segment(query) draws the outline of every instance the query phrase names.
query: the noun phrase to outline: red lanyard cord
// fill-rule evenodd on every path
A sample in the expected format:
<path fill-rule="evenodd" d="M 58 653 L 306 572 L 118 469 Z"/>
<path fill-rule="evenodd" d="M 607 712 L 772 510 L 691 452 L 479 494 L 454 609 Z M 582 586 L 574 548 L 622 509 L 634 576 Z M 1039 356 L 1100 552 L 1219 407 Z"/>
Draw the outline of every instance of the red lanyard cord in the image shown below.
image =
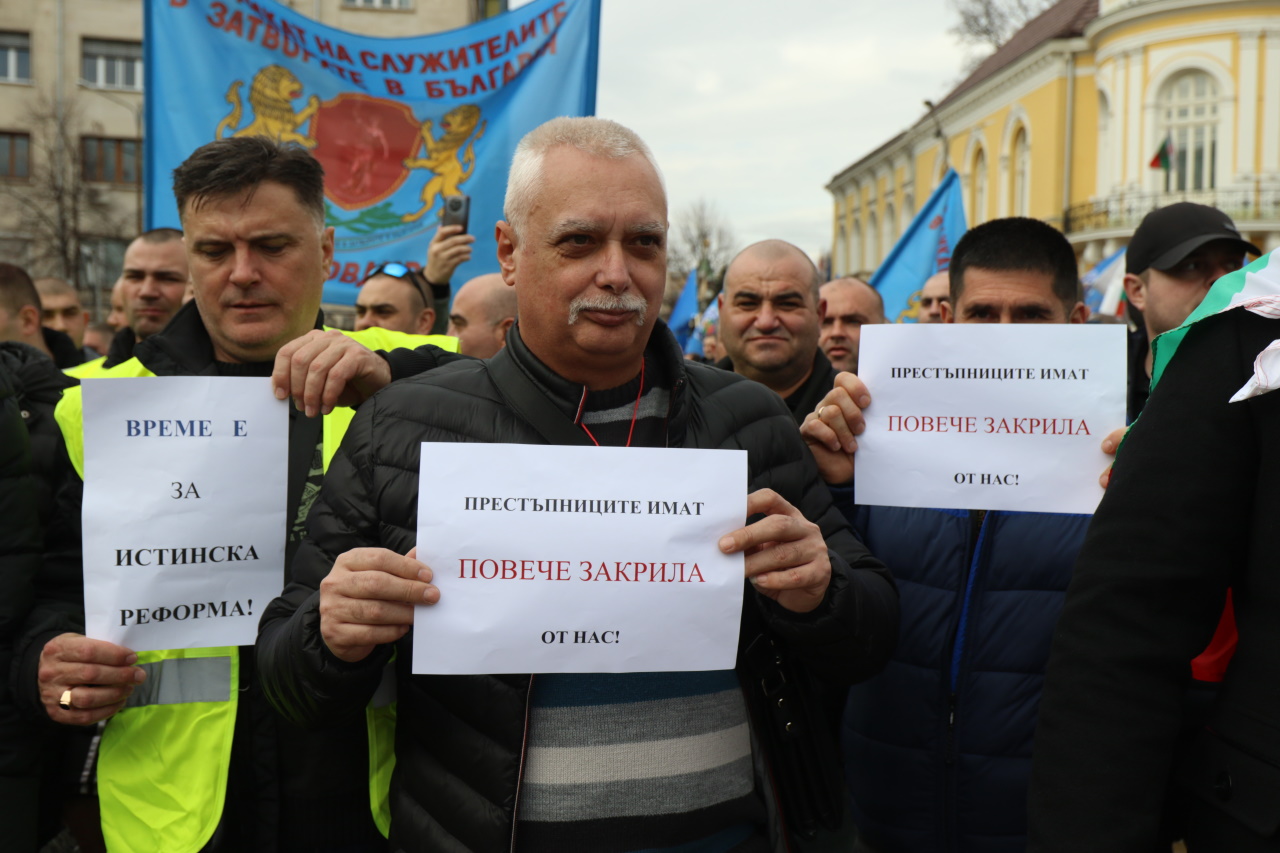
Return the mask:
<path fill-rule="evenodd" d="M 627 441 L 625 446 L 630 448 L 638 415 L 638 408 L 644 391 L 645 377 L 645 362 L 643 359 L 640 375 L 640 385 L 634 406 Z M 583 396 L 580 402 L 577 418 L 578 424 L 598 448 L 599 443 L 586 425 L 581 420 L 588 390 L 584 387 Z"/>

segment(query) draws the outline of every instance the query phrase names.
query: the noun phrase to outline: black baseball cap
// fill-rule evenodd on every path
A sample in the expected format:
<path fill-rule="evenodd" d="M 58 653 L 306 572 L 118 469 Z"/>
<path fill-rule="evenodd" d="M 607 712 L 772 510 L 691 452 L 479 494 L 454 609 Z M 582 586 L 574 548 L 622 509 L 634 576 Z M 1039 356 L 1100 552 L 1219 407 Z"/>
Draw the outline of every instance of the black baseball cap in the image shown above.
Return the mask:
<path fill-rule="evenodd" d="M 1243 239 L 1230 217 L 1214 207 L 1190 202 L 1178 202 L 1152 211 L 1146 215 L 1134 233 L 1126 252 L 1126 273 L 1137 274 L 1151 267 L 1162 271 L 1173 267 L 1194 251 L 1207 243 L 1219 240 L 1230 240 L 1238 244 L 1242 254 L 1247 251 L 1255 255 L 1263 254 L 1259 248 Z"/>

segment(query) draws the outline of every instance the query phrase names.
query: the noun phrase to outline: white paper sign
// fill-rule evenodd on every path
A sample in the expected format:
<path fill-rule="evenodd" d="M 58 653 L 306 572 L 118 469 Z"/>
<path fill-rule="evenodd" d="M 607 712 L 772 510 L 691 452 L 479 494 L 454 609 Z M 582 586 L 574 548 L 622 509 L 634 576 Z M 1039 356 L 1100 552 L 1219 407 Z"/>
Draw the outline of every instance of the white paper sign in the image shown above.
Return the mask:
<path fill-rule="evenodd" d="M 1126 423 L 1126 329 L 1120 325 L 971 324 L 864 325 L 860 344 L 859 373 L 871 396 L 864 434 L 858 438 L 855 485 L 856 502 L 866 505 L 1093 513 L 1103 493 L 1097 479 L 1113 460 L 1101 450 L 1103 438 Z"/>
<path fill-rule="evenodd" d="M 83 553 L 86 632 L 91 637 L 124 645 L 136 651 L 253 644 L 263 609 L 282 589 L 285 536 L 288 418 L 287 402 L 274 399 L 268 378 L 151 377 L 87 380 L 83 381 L 84 445 Z"/>
<path fill-rule="evenodd" d="M 427 443 L 422 446 L 417 557 L 432 568 L 441 598 L 436 605 L 418 607 L 415 611 L 412 672 L 427 674 L 548 673 L 730 670 L 736 661 L 745 565 L 741 554 L 725 555 L 718 548 L 719 537 L 745 525 L 748 457 L 745 451 L 676 449 Z"/>

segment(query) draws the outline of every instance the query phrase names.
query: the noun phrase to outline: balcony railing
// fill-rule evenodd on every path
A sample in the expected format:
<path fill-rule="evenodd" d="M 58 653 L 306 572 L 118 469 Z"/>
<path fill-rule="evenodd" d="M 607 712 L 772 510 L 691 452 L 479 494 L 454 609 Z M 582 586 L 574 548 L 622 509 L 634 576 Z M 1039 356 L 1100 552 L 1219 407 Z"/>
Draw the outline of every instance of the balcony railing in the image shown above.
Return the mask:
<path fill-rule="evenodd" d="M 1069 207 L 1064 213 L 1064 231 L 1069 234 L 1085 232 L 1135 229 L 1147 212 L 1178 201 L 1191 201 L 1215 207 L 1226 213 L 1236 222 L 1272 222 L 1280 224 L 1280 187 L 1269 186 L 1254 190 L 1162 192 L 1156 193 L 1129 193 Z"/>

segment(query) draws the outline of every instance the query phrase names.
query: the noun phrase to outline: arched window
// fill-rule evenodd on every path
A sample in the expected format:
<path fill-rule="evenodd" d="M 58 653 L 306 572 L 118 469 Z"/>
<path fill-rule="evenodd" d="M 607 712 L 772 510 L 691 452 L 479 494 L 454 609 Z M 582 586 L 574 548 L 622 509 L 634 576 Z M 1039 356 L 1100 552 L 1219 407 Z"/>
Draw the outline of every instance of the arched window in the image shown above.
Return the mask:
<path fill-rule="evenodd" d="M 985 221 L 987 209 L 987 169 L 985 153 L 982 149 L 978 148 L 973 160 L 970 176 L 970 196 L 972 204 L 970 219 L 970 225 L 976 225 Z"/>
<path fill-rule="evenodd" d="M 1208 73 L 1192 70 L 1176 75 L 1163 86 L 1158 101 L 1157 145 L 1168 139 L 1173 144 L 1169 170 L 1165 173 L 1165 191 L 1175 191 L 1213 189 L 1216 185 L 1216 165 L 1219 113 L 1219 93 L 1216 81 Z"/>
<path fill-rule="evenodd" d="M 1029 208 L 1030 189 L 1029 184 L 1031 174 L 1029 148 L 1025 127 L 1019 127 L 1014 137 L 1011 154 L 1012 172 L 1011 195 L 1009 208 L 1014 216 L 1027 216 Z"/>

